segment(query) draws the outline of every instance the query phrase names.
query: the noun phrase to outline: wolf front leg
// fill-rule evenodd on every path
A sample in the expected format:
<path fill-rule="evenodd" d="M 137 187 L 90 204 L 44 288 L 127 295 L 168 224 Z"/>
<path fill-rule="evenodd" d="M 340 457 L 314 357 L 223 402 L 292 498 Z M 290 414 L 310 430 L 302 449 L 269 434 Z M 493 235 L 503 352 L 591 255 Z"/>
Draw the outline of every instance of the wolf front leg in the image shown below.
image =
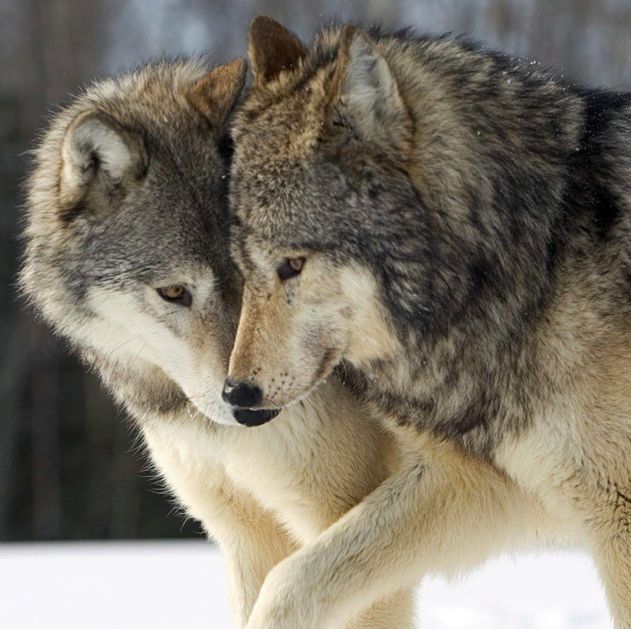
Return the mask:
<path fill-rule="evenodd" d="M 565 450 L 584 453 L 580 466 L 567 474 L 563 483 L 557 486 L 562 492 L 558 499 L 559 504 L 569 504 L 574 516 L 574 520 L 587 534 L 587 543 L 598 567 L 616 629 L 629 629 L 631 625 L 631 459 L 628 454 L 631 441 L 631 423 L 626 412 L 620 421 L 611 412 L 609 417 L 599 417 L 600 421 L 587 443 L 573 444 Z M 559 461 L 556 469 L 563 469 L 562 464 L 567 462 Z"/>
<path fill-rule="evenodd" d="M 269 513 L 260 508 L 251 498 L 238 491 L 224 487 L 209 500 L 205 508 L 208 514 L 200 518 L 209 537 L 217 542 L 226 562 L 234 624 L 236 628 L 245 627 L 263 582 L 270 570 L 296 548 L 289 540 Z"/>
<path fill-rule="evenodd" d="M 631 627 L 631 497 L 621 493 L 618 497 L 614 515 L 608 523 L 602 526 L 596 537 L 595 556 L 606 591 L 609 604 L 615 623 L 616 628 L 622 629 Z"/>
<path fill-rule="evenodd" d="M 626 413 L 620 420 L 612 414 L 599 416 L 595 429 L 591 426 L 591 435 L 581 443 L 574 439 L 568 440 L 559 451 L 581 453 L 581 458 L 560 460 L 557 451 L 550 454 L 546 462 L 553 467 L 556 476 L 550 474 L 545 488 L 556 504 L 561 506 L 565 519 L 581 532 L 599 570 L 616 629 L 629 629 L 631 625 L 631 460 L 629 456 L 629 445 L 631 441 L 631 424 Z M 542 461 L 538 468 L 544 470 Z M 576 420 L 573 425 L 581 425 Z"/>
<path fill-rule="evenodd" d="M 480 562 L 514 538 L 534 529 L 534 521 L 540 514 L 536 505 L 493 467 L 459 452 L 453 446 L 424 437 L 416 437 L 416 447 L 406 454 L 402 467 L 363 501 L 322 534 L 316 541 L 281 562 L 267 577 L 246 629 L 316 629 L 344 626 L 346 620 L 385 596 L 413 585 L 428 571 L 456 572 Z"/>
<path fill-rule="evenodd" d="M 171 490 L 190 515 L 201 522 L 209 537 L 217 542 L 225 559 L 227 567 L 234 624 L 237 629 L 244 627 L 259 593 L 260 587 L 271 568 L 295 550 L 295 546 L 287 537 L 270 513 L 262 509 L 250 495 L 236 487 L 225 474 L 223 467 L 214 461 L 212 449 L 203 457 L 193 455 L 200 449 L 186 449 L 184 441 L 172 438 L 163 427 L 154 425 L 151 429 L 146 425 L 143 430 L 152 458 Z"/>

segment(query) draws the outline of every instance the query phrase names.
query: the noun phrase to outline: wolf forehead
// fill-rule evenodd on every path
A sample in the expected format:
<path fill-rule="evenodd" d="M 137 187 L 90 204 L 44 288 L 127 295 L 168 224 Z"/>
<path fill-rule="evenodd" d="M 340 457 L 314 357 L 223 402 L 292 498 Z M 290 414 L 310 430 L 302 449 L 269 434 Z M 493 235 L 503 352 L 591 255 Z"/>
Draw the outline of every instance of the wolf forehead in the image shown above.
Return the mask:
<path fill-rule="evenodd" d="M 239 112 L 236 116 L 233 132 L 235 150 L 231 167 L 231 197 L 232 205 L 238 216 L 261 234 L 269 233 L 275 239 L 283 235 L 278 233 L 275 226 L 281 216 L 288 230 L 292 223 L 303 220 L 323 202 L 322 179 L 326 178 L 332 187 L 336 188 L 337 170 L 333 163 L 328 162 L 320 144 L 322 133 L 322 115 L 311 111 L 309 115 L 302 115 L 307 107 L 306 103 L 281 102 L 273 104 L 250 121 Z"/>

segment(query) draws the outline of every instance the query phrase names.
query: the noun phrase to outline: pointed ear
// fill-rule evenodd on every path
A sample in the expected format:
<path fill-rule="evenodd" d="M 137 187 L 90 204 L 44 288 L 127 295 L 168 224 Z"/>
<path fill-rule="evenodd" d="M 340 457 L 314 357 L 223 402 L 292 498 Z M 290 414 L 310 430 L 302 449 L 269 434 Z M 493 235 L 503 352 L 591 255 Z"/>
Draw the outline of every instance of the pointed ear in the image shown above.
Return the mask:
<path fill-rule="evenodd" d="M 335 110 L 363 137 L 389 137 L 392 142 L 403 141 L 408 134 L 410 118 L 400 94 L 397 82 L 386 60 L 369 37 L 354 27 L 348 25 L 342 33 L 336 71 L 333 79 L 335 95 L 332 102 Z"/>
<path fill-rule="evenodd" d="M 248 35 L 248 54 L 256 86 L 262 86 L 276 77 L 282 70 L 294 68 L 306 54 L 306 48 L 296 36 L 276 21 L 268 17 L 258 16 L 251 23 Z"/>
<path fill-rule="evenodd" d="M 244 86 L 247 68 L 246 60 L 238 58 L 227 64 L 218 67 L 209 72 L 193 84 L 186 94 L 187 99 L 196 110 L 200 113 L 215 127 L 223 127 L 233 109 Z"/>
<path fill-rule="evenodd" d="M 90 191 L 103 195 L 102 202 L 110 205 L 126 193 L 128 187 L 144 175 L 148 165 L 147 151 L 140 135 L 122 127 L 111 115 L 97 110 L 80 113 L 68 127 L 61 148 L 62 165 L 60 177 L 60 204 L 63 211 L 71 213 Z"/>

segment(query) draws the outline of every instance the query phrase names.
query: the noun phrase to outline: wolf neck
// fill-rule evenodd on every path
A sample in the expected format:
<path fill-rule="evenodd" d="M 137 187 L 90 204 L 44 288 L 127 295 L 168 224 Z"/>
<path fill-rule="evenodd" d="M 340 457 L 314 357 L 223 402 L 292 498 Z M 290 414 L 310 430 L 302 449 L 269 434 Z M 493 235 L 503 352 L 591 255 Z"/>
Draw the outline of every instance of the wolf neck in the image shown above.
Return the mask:
<path fill-rule="evenodd" d="M 580 353 L 578 336 L 569 333 L 559 346 L 561 332 L 553 326 L 569 295 L 590 293 L 589 279 L 579 269 L 598 268 L 597 257 L 610 236 L 599 227 L 608 218 L 601 213 L 603 203 L 611 216 L 611 201 L 600 198 L 607 186 L 589 166 L 606 160 L 608 124 L 629 102 L 628 96 L 615 102 L 603 95 L 574 92 L 535 75 L 526 75 L 480 53 L 474 59 L 487 81 L 441 82 L 421 64 L 391 54 L 388 59 L 397 75 L 404 98 L 414 111 L 417 127 L 410 177 L 421 198 L 413 225 L 406 224 L 396 240 L 398 250 L 406 252 L 407 264 L 382 245 L 374 275 L 380 278 L 380 297 L 401 345 L 401 353 L 376 360 L 359 372 L 360 387 L 384 414 L 459 440 L 478 452 L 490 452 L 495 445 L 495 427 L 517 431 L 525 428 L 544 401 L 542 391 L 554 389 L 553 366 L 541 362 L 561 352 L 568 356 Z M 508 72 L 514 79 L 505 86 L 497 83 Z M 419 85 L 433 85 L 432 95 L 425 93 Z M 491 82 L 500 93 L 486 93 Z M 595 304 L 584 302 L 578 307 L 590 309 Z M 446 130 L 437 143 L 437 128 Z"/>

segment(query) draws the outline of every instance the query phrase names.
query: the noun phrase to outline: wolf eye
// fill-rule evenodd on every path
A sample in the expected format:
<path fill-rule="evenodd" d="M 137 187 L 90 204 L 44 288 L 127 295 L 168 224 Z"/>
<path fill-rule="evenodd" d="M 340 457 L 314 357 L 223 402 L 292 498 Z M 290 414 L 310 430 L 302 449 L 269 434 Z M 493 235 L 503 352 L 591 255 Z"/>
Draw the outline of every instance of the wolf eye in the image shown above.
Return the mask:
<path fill-rule="evenodd" d="M 277 274 L 280 280 L 283 281 L 287 280 L 300 274 L 305 264 L 305 257 L 299 257 L 297 258 L 287 258 L 281 265 L 277 267 Z"/>
<path fill-rule="evenodd" d="M 157 291 L 161 298 L 169 302 L 188 307 L 192 302 L 192 295 L 183 285 L 171 285 L 164 287 L 158 288 Z"/>

